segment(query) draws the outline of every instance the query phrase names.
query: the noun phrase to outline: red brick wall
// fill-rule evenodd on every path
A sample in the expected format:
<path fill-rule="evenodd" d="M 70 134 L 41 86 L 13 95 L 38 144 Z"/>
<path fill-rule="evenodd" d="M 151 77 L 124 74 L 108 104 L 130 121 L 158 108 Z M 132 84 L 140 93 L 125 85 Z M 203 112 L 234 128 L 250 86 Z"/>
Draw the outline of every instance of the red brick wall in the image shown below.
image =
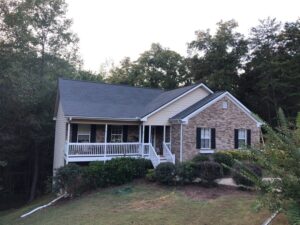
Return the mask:
<path fill-rule="evenodd" d="M 243 111 L 237 106 L 228 98 L 224 97 L 212 105 L 202 111 L 197 115 L 189 119 L 188 124 L 183 124 L 183 161 L 191 159 L 194 156 L 199 153 L 199 149 L 196 148 L 196 127 L 216 128 L 216 150 L 223 150 L 234 149 L 234 129 L 238 129 L 242 128 L 247 129 L 251 129 L 251 145 L 254 146 L 259 144 L 260 132 L 260 128 L 257 127 L 257 123 L 252 119 Z M 180 133 L 180 125 L 172 125 L 172 151 L 176 154 L 176 158 L 179 159 L 179 153 L 180 145 L 179 141 Z M 228 109 L 223 109 L 222 106 L 223 101 L 227 101 L 228 105 Z"/>

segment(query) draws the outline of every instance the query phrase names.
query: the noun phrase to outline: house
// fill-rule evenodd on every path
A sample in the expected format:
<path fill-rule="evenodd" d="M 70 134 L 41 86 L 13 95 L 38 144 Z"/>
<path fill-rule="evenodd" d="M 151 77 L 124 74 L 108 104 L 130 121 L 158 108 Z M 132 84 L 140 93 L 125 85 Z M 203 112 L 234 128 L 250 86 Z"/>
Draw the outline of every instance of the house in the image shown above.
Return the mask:
<path fill-rule="evenodd" d="M 199 153 L 212 153 L 219 150 L 236 149 L 241 148 L 246 145 L 258 145 L 260 140 L 260 127 L 262 123 L 238 100 L 228 92 L 214 92 L 202 83 L 167 91 L 158 89 L 135 87 L 121 85 L 63 79 L 59 79 L 55 114 L 56 126 L 55 130 L 54 169 L 58 168 L 71 162 L 105 161 L 117 157 L 142 157 L 149 158 L 155 167 L 162 162 L 179 162 L 188 160 Z"/>

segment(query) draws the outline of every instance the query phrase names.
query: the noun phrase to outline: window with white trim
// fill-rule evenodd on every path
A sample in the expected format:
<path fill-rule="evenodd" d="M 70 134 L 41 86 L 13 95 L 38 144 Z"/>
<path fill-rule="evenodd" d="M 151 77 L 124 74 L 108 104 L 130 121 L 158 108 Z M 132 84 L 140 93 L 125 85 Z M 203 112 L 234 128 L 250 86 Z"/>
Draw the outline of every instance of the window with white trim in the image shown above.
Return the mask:
<path fill-rule="evenodd" d="M 78 125 L 77 142 L 80 143 L 89 143 L 90 141 L 90 131 L 91 127 L 90 125 L 80 124 Z"/>
<path fill-rule="evenodd" d="M 211 147 L 211 129 L 209 128 L 202 128 L 201 131 L 201 149 L 210 149 Z"/>
<path fill-rule="evenodd" d="M 227 101 L 223 101 L 222 103 L 222 107 L 223 109 L 227 109 L 228 107 L 228 102 Z"/>
<path fill-rule="evenodd" d="M 111 142 L 118 143 L 123 141 L 123 126 L 111 126 Z"/>
<path fill-rule="evenodd" d="M 245 129 L 239 129 L 238 132 L 238 147 L 241 148 L 245 147 L 247 144 L 247 130 Z"/>

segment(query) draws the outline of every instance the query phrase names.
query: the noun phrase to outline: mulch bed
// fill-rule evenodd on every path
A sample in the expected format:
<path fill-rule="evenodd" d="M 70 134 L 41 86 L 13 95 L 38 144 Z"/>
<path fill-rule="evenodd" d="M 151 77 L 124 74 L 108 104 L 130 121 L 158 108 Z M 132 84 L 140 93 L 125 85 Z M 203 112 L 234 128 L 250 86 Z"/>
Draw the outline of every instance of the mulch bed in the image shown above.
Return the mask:
<path fill-rule="evenodd" d="M 239 190 L 238 188 L 230 186 L 220 185 L 216 187 L 212 187 L 206 188 L 207 187 L 202 187 L 199 185 L 184 185 L 186 186 L 179 187 L 178 190 L 183 192 L 184 194 L 190 198 L 197 200 L 206 200 L 215 199 L 224 196 L 232 195 L 237 196 L 237 195 L 244 196 L 250 196 L 255 194 L 255 192 L 253 191 L 247 191 Z"/>

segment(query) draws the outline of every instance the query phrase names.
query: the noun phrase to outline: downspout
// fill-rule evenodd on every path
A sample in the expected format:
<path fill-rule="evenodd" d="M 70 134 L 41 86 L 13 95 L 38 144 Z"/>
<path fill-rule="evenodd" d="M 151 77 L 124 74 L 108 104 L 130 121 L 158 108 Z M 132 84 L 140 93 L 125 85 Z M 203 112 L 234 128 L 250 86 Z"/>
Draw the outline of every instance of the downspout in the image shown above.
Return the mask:
<path fill-rule="evenodd" d="M 184 161 L 183 160 L 183 127 L 181 122 L 180 127 L 180 162 Z"/>

